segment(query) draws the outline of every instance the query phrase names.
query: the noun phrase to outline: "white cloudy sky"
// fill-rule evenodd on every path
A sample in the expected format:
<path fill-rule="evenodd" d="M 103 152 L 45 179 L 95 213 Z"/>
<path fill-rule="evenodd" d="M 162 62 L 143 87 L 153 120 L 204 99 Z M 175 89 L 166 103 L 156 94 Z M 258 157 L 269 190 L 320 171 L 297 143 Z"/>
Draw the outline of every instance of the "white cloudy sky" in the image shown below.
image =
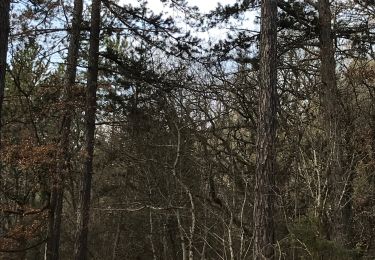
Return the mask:
<path fill-rule="evenodd" d="M 191 6 L 195 6 L 199 7 L 200 11 L 207 12 L 214 9 L 217 5 L 219 2 L 223 5 L 232 4 L 236 2 L 236 0 L 188 0 L 188 2 Z M 150 8 L 151 9 L 156 12 L 158 12 L 163 11 L 163 7 L 162 3 L 158 0 L 148 0 Z M 134 4 L 136 5 L 138 1 L 136 0 L 121 0 L 120 2 L 123 4 Z"/>
<path fill-rule="evenodd" d="M 188 1 L 191 5 L 196 6 L 197 6 L 201 9 L 200 10 L 205 12 L 209 11 L 213 9 L 217 6 L 218 2 L 219 3 L 223 4 L 221 5 L 232 4 L 236 2 L 235 0 L 190 0 Z"/>
<path fill-rule="evenodd" d="M 192 6 L 197 6 L 201 12 L 206 13 L 210 11 L 215 9 L 219 3 L 224 6 L 229 4 L 230 5 L 236 3 L 236 0 L 187 0 L 188 4 Z M 216 39 L 216 40 L 224 38 L 228 32 L 232 31 L 230 24 L 226 24 L 228 25 L 225 29 L 223 26 L 219 28 L 214 28 L 204 32 L 193 32 L 193 36 L 194 35 L 207 40 L 212 39 L 210 40 Z M 156 13 L 164 12 L 176 18 L 179 17 L 183 17 L 183 15 L 179 14 L 178 15 L 178 11 L 165 7 L 159 0 L 148 0 L 148 5 L 151 10 Z M 240 28 L 244 28 L 248 29 L 257 30 L 253 23 L 255 14 L 254 12 L 249 12 L 245 17 L 244 23 L 245 27 L 237 22 L 235 22 L 235 27 Z M 130 4 L 136 7 L 139 3 L 139 0 L 120 0 L 120 4 Z M 182 20 L 180 25 L 183 26 L 184 22 Z"/>

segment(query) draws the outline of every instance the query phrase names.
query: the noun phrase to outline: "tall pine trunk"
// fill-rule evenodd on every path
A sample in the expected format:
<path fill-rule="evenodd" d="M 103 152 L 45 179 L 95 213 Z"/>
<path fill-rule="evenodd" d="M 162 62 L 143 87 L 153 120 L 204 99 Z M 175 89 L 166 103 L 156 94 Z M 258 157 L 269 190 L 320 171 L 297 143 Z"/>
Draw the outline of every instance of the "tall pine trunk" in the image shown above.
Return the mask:
<path fill-rule="evenodd" d="M 343 169 L 350 166 L 350 162 L 343 161 L 343 151 L 344 147 L 342 130 L 343 126 L 342 114 L 340 102 L 340 96 L 336 79 L 336 67 L 334 41 L 334 36 L 331 23 L 332 19 L 331 5 L 329 0 L 319 0 L 318 3 L 320 36 L 320 59 L 321 63 L 320 74 L 322 86 L 323 117 L 328 147 L 327 175 L 329 194 L 329 201 L 331 205 L 331 212 L 329 212 L 332 223 L 328 223 L 332 230 L 327 230 L 328 238 L 334 240 L 341 246 L 346 246 L 350 244 L 351 237 L 352 219 L 351 199 L 352 193 L 353 171 L 349 171 L 348 177 Z"/>
<path fill-rule="evenodd" d="M 10 0 L 1 0 L 0 3 L 0 150 L 1 148 L 1 139 L 2 117 L 2 110 L 4 97 L 5 87 L 5 79 L 7 59 L 8 43 L 9 34 L 10 28 L 10 15 L 9 17 L 10 9 Z"/>
<path fill-rule="evenodd" d="M 65 175 L 69 172 L 69 147 L 70 137 L 73 106 L 73 98 L 72 89 L 75 83 L 79 51 L 80 36 L 83 5 L 83 0 L 74 0 L 73 18 L 70 35 L 70 40 L 67 58 L 67 64 L 64 82 L 64 107 L 63 116 L 61 124 L 61 128 L 59 150 L 57 159 L 58 163 L 57 169 L 53 181 L 53 185 L 51 191 L 51 197 L 49 219 L 49 225 L 46 255 L 47 260 L 59 260 L 59 248 L 61 232 L 61 217 L 63 206 L 63 199 Z"/>
<path fill-rule="evenodd" d="M 276 117 L 277 111 L 277 69 L 276 65 L 277 57 L 277 4 L 276 0 L 263 0 L 261 10 L 261 30 L 260 63 L 260 90 L 258 111 L 259 115 L 258 121 L 256 175 L 254 210 L 254 221 L 255 225 L 254 230 L 254 259 L 274 259 L 274 229 L 273 218 L 274 210 L 273 201 L 275 197 L 274 195 L 275 155 L 275 149 L 277 121 Z"/>
<path fill-rule="evenodd" d="M 93 156 L 94 152 L 95 130 L 96 98 L 96 96 L 98 77 L 99 43 L 101 12 L 101 0 L 92 0 L 91 17 L 90 44 L 89 51 L 89 55 L 87 79 L 86 98 L 86 109 L 85 114 L 86 134 L 85 155 L 84 170 L 82 175 L 81 184 L 80 197 L 78 213 L 77 229 L 76 233 L 74 259 L 78 260 L 86 260 L 88 248 L 87 244 L 88 236 L 88 228 L 90 213 L 90 207 L 91 185 L 93 169 Z"/>

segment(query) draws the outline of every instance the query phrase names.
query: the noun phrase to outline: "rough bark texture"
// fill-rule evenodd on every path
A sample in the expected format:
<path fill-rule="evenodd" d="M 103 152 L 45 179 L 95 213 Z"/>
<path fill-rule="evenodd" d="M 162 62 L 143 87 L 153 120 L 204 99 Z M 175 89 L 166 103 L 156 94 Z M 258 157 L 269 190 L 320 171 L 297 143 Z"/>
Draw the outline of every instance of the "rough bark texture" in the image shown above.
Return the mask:
<path fill-rule="evenodd" d="M 0 3 L 0 149 L 1 147 L 1 138 L 2 116 L 2 109 L 4 97 L 5 83 L 6 65 L 8 46 L 8 41 L 10 26 L 9 16 L 10 8 L 10 0 L 2 0 Z"/>
<path fill-rule="evenodd" d="M 352 222 L 351 198 L 352 192 L 353 172 L 348 169 L 348 174 L 344 171 L 345 165 L 350 168 L 350 162 L 344 162 L 343 157 L 342 126 L 340 96 L 337 85 L 335 68 L 336 68 L 334 41 L 333 43 L 334 36 L 331 26 L 332 16 L 330 2 L 329 0 L 319 0 L 318 4 L 320 35 L 320 49 L 321 71 L 320 71 L 322 86 L 322 102 L 324 123 L 328 148 L 327 174 L 329 194 L 329 202 L 331 205 L 331 212 L 328 213 L 331 223 L 328 223 L 332 230 L 328 230 L 327 238 L 335 241 L 341 246 L 347 246 L 350 242 L 350 238 Z"/>
<path fill-rule="evenodd" d="M 100 22 L 101 18 L 100 14 L 101 10 L 101 0 L 92 0 L 90 40 L 88 69 L 86 95 L 86 109 L 85 114 L 86 134 L 85 155 L 84 170 L 82 175 L 79 206 L 78 213 L 77 230 L 76 234 L 74 258 L 77 260 L 87 260 L 87 249 L 88 227 L 90 214 L 90 207 L 91 185 L 93 169 L 93 161 L 95 129 L 96 97 L 98 74 L 99 46 Z"/>
<path fill-rule="evenodd" d="M 69 146 L 72 115 L 73 108 L 72 103 L 73 98 L 72 89 L 75 83 L 79 51 L 80 33 L 80 28 L 82 19 L 83 1 L 81 0 L 75 0 L 74 5 L 72 27 L 67 58 L 67 64 L 64 83 L 64 104 L 65 108 L 63 114 L 61 126 L 60 150 L 58 154 L 58 165 L 51 192 L 51 197 L 49 219 L 48 242 L 47 240 L 46 259 L 49 260 L 55 260 L 59 259 L 59 249 L 61 229 L 61 217 L 63 205 L 64 182 L 65 176 L 69 170 Z"/>
<path fill-rule="evenodd" d="M 277 4 L 275 0 L 264 0 L 262 3 L 261 18 L 261 36 L 260 71 L 260 84 L 259 111 L 257 145 L 256 180 L 254 208 L 254 221 L 255 225 L 254 230 L 255 234 L 254 239 L 254 259 L 274 259 L 274 251 L 273 247 L 274 241 L 273 210 L 274 191 L 275 157 L 276 124 L 277 104 L 277 95 L 276 84 L 277 80 L 276 55 L 277 50 L 276 46 L 277 40 Z"/>

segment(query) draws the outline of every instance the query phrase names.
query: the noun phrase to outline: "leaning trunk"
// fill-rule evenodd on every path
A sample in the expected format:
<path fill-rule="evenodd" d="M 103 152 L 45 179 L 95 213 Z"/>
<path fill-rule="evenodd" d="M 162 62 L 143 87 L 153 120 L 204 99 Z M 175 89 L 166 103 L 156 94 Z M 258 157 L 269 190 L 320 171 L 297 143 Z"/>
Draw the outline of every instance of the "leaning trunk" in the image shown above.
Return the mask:
<path fill-rule="evenodd" d="M 81 0 L 75 0 L 74 5 L 72 27 L 70 37 L 70 41 L 67 58 L 67 64 L 64 82 L 64 107 L 61 127 L 61 131 L 58 158 L 57 157 L 58 165 L 56 175 L 54 178 L 51 193 L 51 198 L 49 218 L 49 225 L 46 255 L 46 260 L 55 260 L 59 259 L 59 249 L 61 229 L 61 217 L 63 205 L 64 182 L 65 176 L 69 170 L 69 149 L 70 133 L 72 117 L 72 112 L 74 108 L 72 102 L 73 98 L 72 89 L 75 83 L 79 50 L 80 34 L 80 28 L 82 19 L 83 1 Z"/>
<path fill-rule="evenodd" d="M 255 187 L 254 216 L 254 221 L 255 225 L 254 230 L 254 259 L 274 259 L 274 237 L 273 214 L 274 209 L 273 202 L 275 197 L 274 194 L 275 154 L 276 128 L 277 100 L 277 93 L 276 86 L 277 78 L 276 57 L 277 26 L 276 22 L 277 18 L 277 4 L 276 0 L 266 0 L 262 1 L 261 20 L 260 75 L 260 91 L 258 112 L 259 112 L 257 140 L 256 182 Z"/>
<path fill-rule="evenodd" d="M 98 76 L 99 44 L 100 24 L 101 0 L 92 0 L 91 19 L 90 42 L 86 94 L 86 109 L 85 113 L 86 135 L 85 153 L 84 170 L 82 175 L 79 206 L 77 220 L 77 226 L 74 256 L 76 260 L 87 260 L 87 250 L 88 226 L 90 214 L 90 206 L 91 184 L 93 169 L 93 156 L 94 150 L 95 128 L 96 100 L 96 96 Z"/>

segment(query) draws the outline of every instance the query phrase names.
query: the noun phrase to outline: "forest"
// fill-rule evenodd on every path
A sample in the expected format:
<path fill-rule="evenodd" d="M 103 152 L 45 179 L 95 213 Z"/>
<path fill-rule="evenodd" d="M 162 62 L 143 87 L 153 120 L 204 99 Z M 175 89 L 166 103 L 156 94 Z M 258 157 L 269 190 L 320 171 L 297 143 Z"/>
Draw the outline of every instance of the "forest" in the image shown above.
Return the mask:
<path fill-rule="evenodd" d="M 375 0 L 239 0 L 215 5 L 215 9 L 205 12 L 185 0 L 91 0 L 0 0 L 0 259 L 9 260 L 124 260 L 186 260 L 307 259 L 318 260 L 375 259 Z M 163 11 L 153 10 L 152 3 L 164 5 Z"/>

